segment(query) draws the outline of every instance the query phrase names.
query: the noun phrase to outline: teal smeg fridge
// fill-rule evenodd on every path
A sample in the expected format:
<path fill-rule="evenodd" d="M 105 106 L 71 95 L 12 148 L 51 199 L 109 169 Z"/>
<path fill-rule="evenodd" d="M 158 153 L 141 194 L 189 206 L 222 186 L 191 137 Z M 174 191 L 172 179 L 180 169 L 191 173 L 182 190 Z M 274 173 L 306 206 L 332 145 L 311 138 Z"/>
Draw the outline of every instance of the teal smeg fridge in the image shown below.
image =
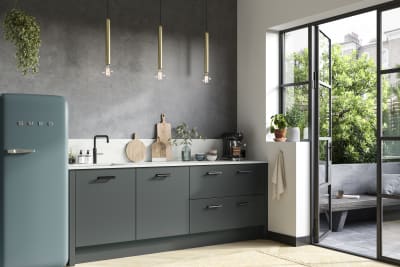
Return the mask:
<path fill-rule="evenodd" d="M 67 125 L 67 106 L 63 97 L 55 96 L 18 94 L 1 94 L 0 99 L 0 145 L 2 149 L 0 159 L 0 267 L 56 267 L 66 266 L 68 259 L 68 214 Z"/>

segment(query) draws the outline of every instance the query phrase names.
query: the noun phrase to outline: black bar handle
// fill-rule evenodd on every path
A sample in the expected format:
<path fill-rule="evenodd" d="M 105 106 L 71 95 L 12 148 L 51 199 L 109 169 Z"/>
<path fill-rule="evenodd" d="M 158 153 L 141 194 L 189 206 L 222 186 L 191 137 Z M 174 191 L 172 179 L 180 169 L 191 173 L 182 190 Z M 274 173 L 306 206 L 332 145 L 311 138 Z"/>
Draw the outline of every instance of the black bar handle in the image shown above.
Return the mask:
<path fill-rule="evenodd" d="M 249 204 L 249 202 L 240 202 L 236 204 L 239 206 L 248 206 Z"/>
<path fill-rule="evenodd" d="M 154 176 L 157 178 L 166 178 L 171 176 L 171 173 L 159 173 Z"/>
<path fill-rule="evenodd" d="M 223 205 L 221 204 L 218 204 L 214 205 L 210 205 L 206 206 L 206 209 L 218 209 L 223 207 Z"/>
<path fill-rule="evenodd" d="M 97 181 L 101 181 L 106 182 L 113 179 L 116 179 L 116 176 L 98 176 L 97 179 Z"/>
<path fill-rule="evenodd" d="M 236 172 L 238 173 L 236 174 L 251 174 L 254 172 L 251 170 L 240 170 Z"/>
<path fill-rule="evenodd" d="M 210 171 L 206 173 L 207 175 L 212 176 L 221 175 L 224 173 L 221 171 Z"/>

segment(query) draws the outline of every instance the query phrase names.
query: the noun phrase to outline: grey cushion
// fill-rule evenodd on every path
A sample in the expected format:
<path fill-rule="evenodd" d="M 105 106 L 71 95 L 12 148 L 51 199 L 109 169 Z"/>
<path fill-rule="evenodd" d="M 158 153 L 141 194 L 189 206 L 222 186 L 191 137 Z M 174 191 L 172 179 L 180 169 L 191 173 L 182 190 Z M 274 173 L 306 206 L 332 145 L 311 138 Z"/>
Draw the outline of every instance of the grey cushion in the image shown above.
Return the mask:
<path fill-rule="evenodd" d="M 382 177 L 382 193 L 391 195 L 396 194 L 400 195 L 400 174 L 383 174 Z M 376 181 L 370 181 L 369 184 L 368 193 L 371 194 L 376 194 Z"/>

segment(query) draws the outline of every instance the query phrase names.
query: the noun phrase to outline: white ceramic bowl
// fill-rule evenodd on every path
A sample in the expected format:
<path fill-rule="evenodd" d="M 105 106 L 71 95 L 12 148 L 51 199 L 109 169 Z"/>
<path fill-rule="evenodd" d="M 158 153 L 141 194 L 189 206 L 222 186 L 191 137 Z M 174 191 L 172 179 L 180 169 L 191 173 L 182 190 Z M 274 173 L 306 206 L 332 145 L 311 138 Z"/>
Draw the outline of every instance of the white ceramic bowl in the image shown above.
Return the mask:
<path fill-rule="evenodd" d="M 217 155 L 209 155 L 209 153 L 206 157 L 208 161 L 213 161 L 217 160 Z"/>

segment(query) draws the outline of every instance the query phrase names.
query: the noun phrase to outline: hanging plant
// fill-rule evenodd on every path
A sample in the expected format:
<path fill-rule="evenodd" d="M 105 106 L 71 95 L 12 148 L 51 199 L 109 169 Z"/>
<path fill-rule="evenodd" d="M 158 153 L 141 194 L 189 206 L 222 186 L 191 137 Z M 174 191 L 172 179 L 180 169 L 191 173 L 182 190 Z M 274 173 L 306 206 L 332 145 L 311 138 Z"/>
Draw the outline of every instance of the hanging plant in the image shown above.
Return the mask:
<path fill-rule="evenodd" d="M 4 35 L 5 39 L 12 42 L 16 47 L 16 52 L 17 68 L 25 75 L 29 72 L 34 73 L 38 72 L 39 66 L 39 49 L 41 44 L 40 33 L 40 27 L 34 16 L 27 15 L 24 11 L 14 8 L 6 14 L 4 22 Z"/>

